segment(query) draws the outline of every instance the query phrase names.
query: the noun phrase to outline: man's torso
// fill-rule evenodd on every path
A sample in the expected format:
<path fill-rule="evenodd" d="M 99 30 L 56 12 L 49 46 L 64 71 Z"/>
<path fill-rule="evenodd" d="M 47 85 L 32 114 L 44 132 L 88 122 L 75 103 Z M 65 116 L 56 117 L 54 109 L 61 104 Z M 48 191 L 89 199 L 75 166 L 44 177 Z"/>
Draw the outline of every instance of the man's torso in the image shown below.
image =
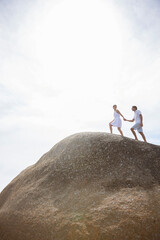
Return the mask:
<path fill-rule="evenodd" d="M 136 110 L 134 114 L 134 119 L 136 123 L 141 123 L 141 117 L 140 119 L 141 111 L 140 110 Z"/>

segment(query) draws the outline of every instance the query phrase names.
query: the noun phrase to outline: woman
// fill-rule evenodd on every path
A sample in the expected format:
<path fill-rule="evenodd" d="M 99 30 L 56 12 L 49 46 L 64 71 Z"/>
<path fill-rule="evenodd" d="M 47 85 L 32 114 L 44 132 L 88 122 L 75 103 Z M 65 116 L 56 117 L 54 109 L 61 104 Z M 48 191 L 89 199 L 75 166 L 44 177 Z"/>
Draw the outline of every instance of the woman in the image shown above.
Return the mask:
<path fill-rule="evenodd" d="M 120 116 L 122 116 L 124 120 L 124 117 L 117 108 L 117 105 L 113 105 L 114 113 L 114 120 L 109 123 L 110 131 L 112 134 L 112 126 L 115 127 L 117 127 L 118 130 L 123 137 L 123 133 L 121 129 L 122 125 L 122 120 L 121 122 Z"/>

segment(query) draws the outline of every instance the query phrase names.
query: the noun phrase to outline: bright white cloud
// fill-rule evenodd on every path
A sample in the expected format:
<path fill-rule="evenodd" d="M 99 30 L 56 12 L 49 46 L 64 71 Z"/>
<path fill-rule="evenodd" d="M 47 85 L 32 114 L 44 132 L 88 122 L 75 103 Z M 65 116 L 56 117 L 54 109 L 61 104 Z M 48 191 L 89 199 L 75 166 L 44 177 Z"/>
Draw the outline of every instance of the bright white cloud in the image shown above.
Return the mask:
<path fill-rule="evenodd" d="M 70 134 L 82 131 L 108 131 L 108 122 L 112 120 L 112 105 L 117 103 L 122 113 L 131 119 L 133 115 L 130 108 L 133 104 L 138 106 L 143 112 L 145 121 L 145 132 L 149 141 L 156 144 L 160 143 L 158 134 L 160 130 L 159 126 L 160 114 L 158 113 L 159 95 L 160 62 L 158 46 L 160 41 L 156 36 L 160 20 L 156 9 L 160 9 L 155 0 L 151 11 L 149 1 L 139 4 L 137 0 L 129 2 L 124 0 L 120 3 L 116 1 L 83 0 L 75 1 L 71 0 L 55 1 L 36 0 L 25 2 L 17 0 L 7 2 L 1 0 L 0 7 L 1 14 L 0 21 L 0 48 L 1 54 L 0 85 L 1 117 L 0 121 L 1 143 L 1 154 L 4 158 L 0 163 L 2 171 L 3 187 L 21 170 L 34 162 L 57 141 Z M 130 123 L 125 123 L 123 128 L 125 135 L 131 137 L 130 130 Z"/>

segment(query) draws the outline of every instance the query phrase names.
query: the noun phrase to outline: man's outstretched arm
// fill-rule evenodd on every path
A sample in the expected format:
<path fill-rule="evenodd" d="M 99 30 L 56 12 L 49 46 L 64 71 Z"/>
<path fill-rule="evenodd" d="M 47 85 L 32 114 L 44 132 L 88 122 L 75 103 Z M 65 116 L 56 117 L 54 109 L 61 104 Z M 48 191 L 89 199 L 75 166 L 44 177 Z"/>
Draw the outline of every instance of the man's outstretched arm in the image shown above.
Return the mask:
<path fill-rule="evenodd" d="M 125 121 L 132 122 L 134 122 L 134 119 L 130 120 L 125 119 Z"/>

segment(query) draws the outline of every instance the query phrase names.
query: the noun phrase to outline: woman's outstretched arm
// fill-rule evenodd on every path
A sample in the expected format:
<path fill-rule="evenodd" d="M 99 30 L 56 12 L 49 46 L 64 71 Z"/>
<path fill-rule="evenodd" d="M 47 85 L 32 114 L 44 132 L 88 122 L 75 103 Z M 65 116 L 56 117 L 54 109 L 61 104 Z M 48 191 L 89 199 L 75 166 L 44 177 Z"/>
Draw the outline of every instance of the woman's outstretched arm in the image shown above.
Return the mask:
<path fill-rule="evenodd" d="M 119 110 L 115 111 L 119 114 L 121 114 L 119 115 L 123 117 L 124 120 L 125 118 L 124 117 Z"/>

